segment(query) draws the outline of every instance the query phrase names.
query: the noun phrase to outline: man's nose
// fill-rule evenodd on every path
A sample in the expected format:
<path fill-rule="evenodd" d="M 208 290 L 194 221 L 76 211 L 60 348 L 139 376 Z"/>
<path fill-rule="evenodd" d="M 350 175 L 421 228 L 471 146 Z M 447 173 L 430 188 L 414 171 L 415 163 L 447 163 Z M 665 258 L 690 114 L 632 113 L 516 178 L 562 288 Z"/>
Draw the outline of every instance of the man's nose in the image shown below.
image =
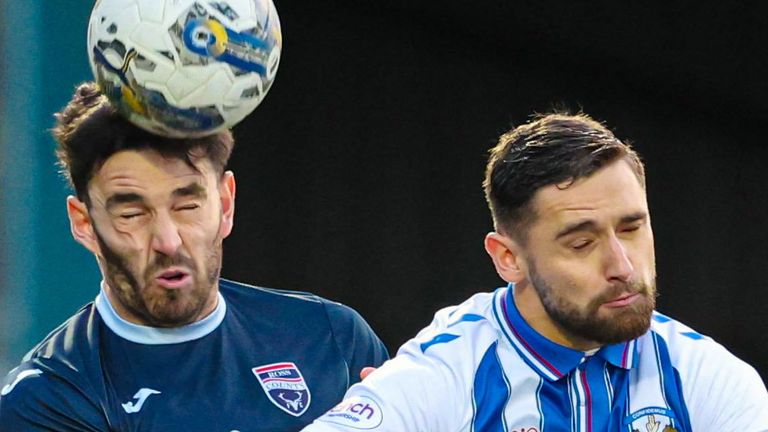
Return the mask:
<path fill-rule="evenodd" d="M 176 224 L 169 215 L 160 213 L 155 216 L 153 231 L 152 244 L 153 250 L 162 254 L 169 256 L 174 256 L 180 247 L 182 243 L 178 228 Z"/>
<path fill-rule="evenodd" d="M 633 265 L 630 259 L 625 246 L 617 237 L 613 236 L 609 239 L 608 248 L 606 255 L 606 276 L 609 280 L 616 279 L 626 282 L 630 279 L 634 271 Z"/>

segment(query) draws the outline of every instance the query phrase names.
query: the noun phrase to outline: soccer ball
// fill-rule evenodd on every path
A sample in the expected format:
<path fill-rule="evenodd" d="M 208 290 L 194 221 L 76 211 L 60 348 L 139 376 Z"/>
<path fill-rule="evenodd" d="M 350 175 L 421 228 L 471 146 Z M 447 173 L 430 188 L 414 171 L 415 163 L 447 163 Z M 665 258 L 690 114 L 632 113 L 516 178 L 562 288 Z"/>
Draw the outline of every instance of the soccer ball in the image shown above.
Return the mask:
<path fill-rule="evenodd" d="M 151 132 L 170 137 L 200 137 L 234 126 L 259 105 L 272 85 L 278 68 L 282 44 L 281 28 L 276 10 L 271 0 L 97 0 L 91 14 L 87 37 L 89 60 L 96 82 L 117 110 L 135 124 Z"/>

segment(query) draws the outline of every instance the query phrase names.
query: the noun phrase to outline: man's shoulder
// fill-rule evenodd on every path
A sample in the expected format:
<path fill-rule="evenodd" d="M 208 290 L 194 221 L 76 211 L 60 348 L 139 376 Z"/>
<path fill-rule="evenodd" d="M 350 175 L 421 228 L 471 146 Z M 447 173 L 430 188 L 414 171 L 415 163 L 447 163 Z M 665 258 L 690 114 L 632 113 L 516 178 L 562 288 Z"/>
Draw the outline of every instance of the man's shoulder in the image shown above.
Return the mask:
<path fill-rule="evenodd" d="M 335 424 L 354 429 L 411 430 L 457 430 L 457 424 L 469 424 L 475 404 L 487 404 L 488 398 L 500 395 L 499 386 L 506 386 L 497 347 L 502 338 L 493 312 L 498 293 L 478 293 L 458 305 L 445 307 L 436 312 L 432 322 L 402 346 L 395 357 L 383 365 L 359 384 L 351 387 L 344 401 L 314 424 L 312 430 L 325 430 L 324 425 Z"/>
<path fill-rule="evenodd" d="M 721 345 L 711 338 L 703 334 L 683 323 L 673 318 L 654 310 L 651 323 L 650 333 L 661 339 L 668 348 L 671 354 L 675 355 L 679 355 L 690 352 L 694 354 L 704 354 L 702 350 L 706 351 L 724 349 Z"/>
<path fill-rule="evenodd" d="M 501 335 L 498 324 L 494 315 L 494 302 L 498 293 L 490 293 L 485 292 L 475 294 L 460 304 L 443 308 L 437 311 L 431 324 L 423 329 L 411 340 L 401 347 L 398 355 L 422 356 L 435 358 L 447 365 L 472 368 L 480 361 L 488 350 L 500 341 Z"/>
<path fill-rule="evenodd" d="M 727 430 L 762 430 L 768 423 L 768 394 L 761 378 L 753 367 L 733 354 L 725 347 L 713 339 L 672 318 L 659 313 L 654 313 L 651 330 L 638 340 L 642 358 L 658 362 L 663 369 L 667 360 L 675 373 L 666 375 L 679 383 L 691 421 L 693 430 L 723 430 L 722 425 L 728 424 Z"/>
<path fill-rule="evenodd" d="M 326 343 L 324 348 L 336 353 L 340 357 L 354 370 L 350 378 L 352 383 L 358 380 L 359 369 L 365 366 L 379 366 L 388 356 L 385 346 L 360 314 L 349 306 L 306 292 L 290 291 L 254 286 L 222 279 L 220 283 L 221 292 L 227 302 L 228 314 L 245 324 L 238 327 L 261 333 L 268 333 L 277 340 L 288 337 L 292 344 L 299 338 L 305 338 L 312 341 L 325 340 L 330 336 L 334 343 L 330 344 Z M 310 357 L 317 357 L 317 351 L 310 353 Z M 300 345 L 316 347 L 311 349 L 320 349 L 312 344 L 305 344 Z"/>
<path fill-rule="evenodd" d="M 318 325 L 339 326 L 356 325 L 364 320 L 357 311 L 348 306 L 312 293 L 300 291 L 293 291 L 257 286 L 225 279 L 220 279 L 220 291 L 227 301 L 228 309 L 232 308 L 249 312 L 255 310 L 259 311 L 259 319 L 276 320 L 300 316 L 303 322 L 308 323 L 313 322 Z"/>
<path fill-rule="evenodd" d="M 101 417 L 92 400 L 87 396 L 88 392 L 71 379 L 73 376 L 62 369 L 53 367 L 54 362 L 27 361 L 23 363 L 8 374 L 0 389 L 0 429 L 5 430 L 26 430 L 30 423 L 46 426 L 46 430 L 58 430 L 56 425 L 60 425 L 59 420 L 68 419 L 75 423 L 76 416 L 87 417 L 95 424 Z"/>
<path fill-rule="evenodd" d="M 652 318 L 651 330 L 644 338 L 655 337 L 662 346 L 660 349 L 668 351 L 672 365 L 683 377 L 692 375 L 699 376 L 712 376 L 733 373 L 751 373 L 755 370 L 745 362 L 733 354 L 725 347 L 710 337 L 673 318 L 655 311 Z M 652 346 L 649 342 L 648 346 Z"/>
<path fill-rule="evenodd" d="M 267 308 L 261 312 L 273 311 L 278 313 L 286 309 L 290 310 L 299 309 L 339 309 L 345 311 L 352 311 L 349 307 L 342 304 L 308 292 L 263 287 L 225 279 L 220 279 L 220 291 L 228 303 L 228 307 L 242 305 L 248 307 L 257 306 Z"/>
<path fill-rule="evenodd" d="M 99 318 L 93 303 L 89 303 L 52 331 L 25 355 L 19 365 L 6 376 L 4 384 L 7 391 L 13 387 L 12 383 L 36 376 L 35 371 L 39 371 L 47 377 L 56 377 L 57 380 L 75 383 L 81 383 L 89 373 L 98 370 L 98 344 L 100 339 L 99 332 Z M 49 383 L 48 379 L 37 381 L 43 383 Z"/>
<path fill-rule="evenodd" d="M 99 340 L 97 319 L 98 315 L 92 305 L 88 304 L 50 333 L 36 346 L 30 350 L 19 365 L 8 373 L 0 383 L 0 421 L 5 425 L 16 424 L 23 425 L 27 421 L 34 421 L 45 425 L 59 418 L 51 418 L 70 411 L 83 418 L 77 421 L 100 421 L 100 413 L 90 395 L 94 394 L 93 390 L 94 382 L 91 378 L 98 377 L 98 349 L 95 345 Z"/>
<path fill-rule="evenodd" d="M 93 303 L 88 303 L 69 318 L 52 331 L 25 355 L 23 361 L 36 360 L 42 361 L 55 360 L 54 364 L 65 364 L 78 365 L 83 358 L 87 357 L 95 351 L 99 340 L 98 334 L 100 318 Z"/>

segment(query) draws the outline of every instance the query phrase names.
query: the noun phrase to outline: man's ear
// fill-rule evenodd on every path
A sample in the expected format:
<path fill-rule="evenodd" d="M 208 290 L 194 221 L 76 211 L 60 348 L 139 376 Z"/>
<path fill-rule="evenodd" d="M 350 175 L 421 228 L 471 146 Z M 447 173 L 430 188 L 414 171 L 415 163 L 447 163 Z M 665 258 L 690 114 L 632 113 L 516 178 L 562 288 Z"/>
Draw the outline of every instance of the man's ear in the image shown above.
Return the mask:
<path fill-rule="evenodd" d="M 70 222 L 71 233 L 74 239 L 94 254 L 99 254 L 99 247 L 92 221 L 86 204 L 74 196 L 67 197 L 67 212 Z"/>
<path fill-rule="evenodd" d="M 222 238 L 227 238 L 233 229 L 235 206 L 236 184 L 234 175 L 232 171 L 226 171 L 223 175 L 220 184 L 220 194 L 222 214 L 222 220 L 220 230 L 220 234 Z"/>
<path fill-rule="evenodd" d="M 495 232 L 491 232 L 486 235 L 484 243 L 486 251 L 491 258 L 498 274 L 505 282 L 517 283 L 521 282 L 525 277 L 527 271 L 524 257 L 522 255 L 522 248 L 516 241 L 505 235 Z"/>

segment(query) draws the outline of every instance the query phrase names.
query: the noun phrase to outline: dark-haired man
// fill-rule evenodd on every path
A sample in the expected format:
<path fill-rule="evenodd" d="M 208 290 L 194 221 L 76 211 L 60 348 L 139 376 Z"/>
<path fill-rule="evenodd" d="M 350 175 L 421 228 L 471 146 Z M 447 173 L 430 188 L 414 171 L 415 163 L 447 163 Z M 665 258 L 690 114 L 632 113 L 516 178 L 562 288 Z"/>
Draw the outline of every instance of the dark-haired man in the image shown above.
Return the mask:
<path fill-rule="evenodd" d="M 73 237 L 95 255 L 104 279 L 97 297 L 37 345 L 7 377 L 0 393 L 0 432 L 48 431 L 162 431 L 209 432 L 298 430 L 338 402 L 364 366 L 383 363 L 387 355 L 382 343 L 357 313 L 342 305 L 311 295 L 252 287 L 219 278 L 222 256 L 222 240 L 232 232 L 235 204 L 235 177 L 224 169 L 234 144 L 229 131 L 198 139 L 166 139 L 137 128 L 117 114 L 92 82 L 80 86 L 68 106 L 58 115 L 54 134 L 59 144 L 57 156 L 77 194 L 66 201 Z"/>
<path fill-rule="evenodd" d="M 402 347 L 395 358 L 348 391 L 343 402 L 306 428 L 307 432 L 359 431 L 391 432 L 414 431 L 512 431 L 535 432 L 566 431 L 688 432 L 695 431 L 768 431 L 768 392 L 756 371 L 713 340 L 654 310 L 656 296 L 654 242 L 646 196 L 644 167 L 634 150 L 586 115 L 551 114 L 505 133 L 491 153 L 484 185 L 496 229 L 486 237 L 485 245 L 498 273 L 509 285 L 490 293 L 478 293 L 462 304 L 439 311 L 431 325 Z"/>

